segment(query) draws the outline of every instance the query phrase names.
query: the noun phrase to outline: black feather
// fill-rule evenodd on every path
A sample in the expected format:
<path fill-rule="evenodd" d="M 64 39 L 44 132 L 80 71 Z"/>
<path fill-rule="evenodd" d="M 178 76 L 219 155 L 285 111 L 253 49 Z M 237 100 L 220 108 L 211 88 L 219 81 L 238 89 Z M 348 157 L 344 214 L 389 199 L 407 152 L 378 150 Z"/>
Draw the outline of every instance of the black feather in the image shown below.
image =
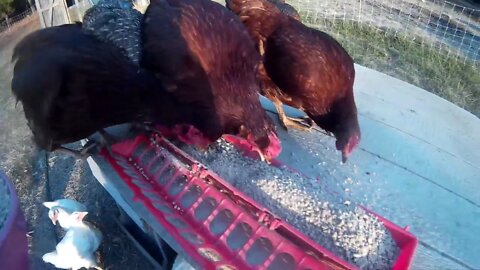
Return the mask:
<path fill-rule="evenodd" d="M 189 112 L 170 94 L 163 90 L 162 85 L 152 74 L 139 69 L 124 56 L 120 50 L 98 40 L 82 31 L 80 24 L 47 28 L 37 31 L 27 36 L 15 47 L 13 59 L 16 60 L 12 82 L 12 90 L 16 98 L 22 102 L 26 118 L 33 133 L 35 142 L 42 148 L 51 151 L 63 144 L 73 142 L 89 136 L 98 130 L 112 125 L 133 122 L 153 121 L 160 124 L 170 125 L 189 122 Z"/>

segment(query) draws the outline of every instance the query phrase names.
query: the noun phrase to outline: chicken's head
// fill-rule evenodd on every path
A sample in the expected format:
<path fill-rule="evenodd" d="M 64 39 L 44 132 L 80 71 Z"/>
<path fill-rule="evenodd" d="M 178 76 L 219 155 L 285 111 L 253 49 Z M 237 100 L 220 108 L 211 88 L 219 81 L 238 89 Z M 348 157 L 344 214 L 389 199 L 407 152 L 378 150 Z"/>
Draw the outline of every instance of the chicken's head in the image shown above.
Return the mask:
<path fill-rule="evenodd" d="M 361 137 L 361 133 L 359 125 L 356 107 L 350 105 L 349 109 L 342 109 L 340 113 L 336 114 L 339 116 L 335 122 L 336 124 L 333 132 L 337 140 L 336 145 L 337 150 L 342 151 L 342 163 L 345 163 L 352 152 L 358 145 L 360 141 Z"/>
<path fill-rule="evenodd" d="M 355 132 L 349 136 L 337 136 L 336 147 L 336 149 L 342 152 L 342 163 L 345 163 L 352 152 L 357 146 L 359 144 L 360 140 L 360 133 L 355 133 Z"/>
<path fill-rule="evenodd" d="M 263 147 L 258 148 L 263 154 L 264 157 L 266 161 L 270 161 L 276 158 L 281 153 L 282 149 L 280 140 L 276 134 L 276 133 L 272 131 L 268 135 L 268 141 L 265 145 L 267 146 Z M 256 144 L 258 145 L 262 145 L 264 144 L 257 140 Z"/>
<path fill-rule="evenodd" d="M 281 143 L 279 139 L 274 131 L 269 131 L 266 136 L 256 136 L 248 129 L 243 125 L 242 125 L 237 136 L 229 135 L 224 135 L 223 138 L 227 141 L 233 144 L 250 155 L 255 153 L 259 156 L 262 161 L 270 162 L 276 158 L 280 153 L 282 149 L 281 147 Z"/>
<path fill-rule="evenodd" d="M 350 155 L 353 151 L 358 145 L 361 138 L 361 134 L 356 116 L 357 115 L 347 118 L 338 118 L 333 114 L 329 114 L 319 117 L 313 118 L 314 122 L 323 129 L 330 133 L 333 133 L 336 139 L 336 149 L 342 152 L 342 163 L 345 163 Z"/>
<path fill-rule="evenodd" d="M 54 225 L 58 222 L 61 227 L 67 229 L 68 229 L 74 225 L 77 224 L 82 221 L 87 212 L 83 211 L 76 211 L 72 212 L 67 209 L 57 206 L 53 207 L 52 207 L 48 213 L 48 215 L 50 219 Z"/>
<path fill-rule="evenodd" d="M 342 162 L 345 163 L 352 152 L 358 145 L 361 139 L 361 131 L 359 125 L 357 111 L 353 98 L 353 92 L 347 98 L 336 101 L 333 105 L 329 113 L 318 116 L 312 116 L 312 119 L 318 126 L 327 131 L 333 133 L 336 139 L 336 149 L 342 152 Z"/>
<path fill-rule="evenodd" d="M 193 126 L 191 125 L 176 125 L 173 129 L 173 133 L 176 135 L 177 139 L 186 144 L 195 146 L 195 147 L 200 149 L 205 150 L 207 149 L 211 142 L 211 140 L 206 137 L 202 132 Z"/>

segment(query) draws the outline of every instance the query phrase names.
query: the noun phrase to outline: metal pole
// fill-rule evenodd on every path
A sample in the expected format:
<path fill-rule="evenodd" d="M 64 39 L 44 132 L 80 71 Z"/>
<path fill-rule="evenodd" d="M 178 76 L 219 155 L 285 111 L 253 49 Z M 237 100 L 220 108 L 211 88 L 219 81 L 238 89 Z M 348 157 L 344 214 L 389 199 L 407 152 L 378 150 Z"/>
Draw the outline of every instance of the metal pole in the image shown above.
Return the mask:
<path fill-rule="evenodd" d="M 10 27 L 8 15 L 7 15 L 5 20 L 6 20 L 7 27 L 7 31 L 10 32 Z"/>
<path fill-rule="evenodd" d="M 359 23 L 361 19 L 362 7 L 362 0 L 360 0 L 359 5 L 358 18 Z"/>

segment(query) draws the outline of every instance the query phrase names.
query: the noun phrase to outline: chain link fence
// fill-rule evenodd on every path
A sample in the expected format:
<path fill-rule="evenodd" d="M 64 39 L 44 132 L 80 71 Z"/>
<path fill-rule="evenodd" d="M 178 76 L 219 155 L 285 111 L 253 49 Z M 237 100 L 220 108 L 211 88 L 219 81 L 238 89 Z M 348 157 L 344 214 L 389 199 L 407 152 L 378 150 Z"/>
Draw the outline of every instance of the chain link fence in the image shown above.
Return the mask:
<path fill-rule="evenodd" d="M 445 50 L 447 54 L 453 55 L 457 58 L 476 64 L 480 64 L 480 10 L 462 6 L 446 1 L 442 2 L 437 0 L 343 0 L 330 1 L 314 0 L 288 0 L 301 14 L 306 23 L 318 28 L 331 28 L 329 25 L 345 22 L 355 22 L 364 24 L 377 32 L 382 32 L 409 39 L 413 42 L 439 49 Z M 0 22 L 0 33 L 6 31 L 25 18 L 33 14 L 36 8 L 32 7 L 15 16 L 6 18 Z M 73 12 L 74 21 L 81 21 L 81 14 L 91 6 L 91 1 L 80 1 L 74 7 L 80 10 Z M 333 28 L 339 35 L 339 28 Z"/>
<path fill-rule="evenodd" d="M 405 39 L 409 39 L 413 42 L 436 49 L 443 49 L 446 53 L 464 61 L 476 65 L 480 63 L 480 10 L 462 6 L 447 1 L 429 0 L 339 0 L 333 1 L 311 0 L 286 0 L 300 12 L 304 21 L 312 26 L 325 30 L 335 31 L 340 34 L 338 27 L 331 27 L 336 25 L 348 22 L 361 24 L 368 27 L 373 31 L 390 35 L 399 36 Z"/>
<path fill-rule="evenodd" d="M 412 84 L 436 94 L 450 101 L 480 117 L 480 10 L 440 0 L 285 0 L 299 11 L 303 23 L 328 33 L 341 43 L 358 64 L 374 69 Z"/>
<path fill-rule="evenodd" d="M 7 17 L 4 19 L 0 21 L 0 34 L 4 32 L 8 32 L 9 31 L 19 23 L 23 21 L 25 18 L 29 18 L 32 14 L 33 15 L 36 10 L 33 6 L 21 13 L 11 17 Z"/>

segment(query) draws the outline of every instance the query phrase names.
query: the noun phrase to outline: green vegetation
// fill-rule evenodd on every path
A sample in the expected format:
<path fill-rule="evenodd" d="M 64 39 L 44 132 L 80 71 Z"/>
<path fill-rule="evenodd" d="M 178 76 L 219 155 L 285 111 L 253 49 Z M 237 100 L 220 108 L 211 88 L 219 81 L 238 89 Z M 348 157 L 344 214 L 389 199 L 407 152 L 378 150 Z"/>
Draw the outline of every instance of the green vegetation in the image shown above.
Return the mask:
<path fill-rule="evenodd" d="M 315 25 L 321 25 L 319 29 L 332 35 L 342 44 L 358 64 L 377 70 L 412 84 L 436 94 L 450 101 L 480 117 L 480 65 L 450 54 L 446 50 L 431 47 L 431 42 L 417 36 L 400 34 L 395 35 L 392 31 L 377 29 L 367 25 L 356 22 L 327 22 L 323 21 L 319 23 L 309 22 Z"/>
<path fill-rule="evenodd" d="M 13 4 L 14 0 L 0 0 L 0 20 L 4 18 L 8 15 L 12 13 L 14 11 L 14 7 Z"/>

